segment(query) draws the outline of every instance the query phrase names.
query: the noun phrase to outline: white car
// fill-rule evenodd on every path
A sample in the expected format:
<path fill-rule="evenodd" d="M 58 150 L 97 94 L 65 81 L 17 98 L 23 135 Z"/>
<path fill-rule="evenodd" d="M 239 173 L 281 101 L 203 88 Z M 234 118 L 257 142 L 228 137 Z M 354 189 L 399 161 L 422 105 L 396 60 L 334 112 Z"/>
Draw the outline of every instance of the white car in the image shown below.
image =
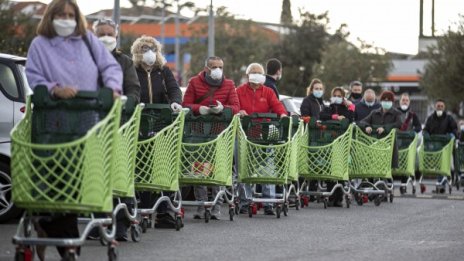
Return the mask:
<path fill-rule="evenodd" d="M 25 76 L 25 66 L 26 58 L 0 53 L 0 223 L 6 222 L 11 219 L 17 217 L 21 210 L 15 208 L 11 200 L 11 181 L 10 162 L 11 150 L 10 152 L 11 142 L 10 133 L 13 127 L 23 118 L 25 106 L 25 97 L 31 93 L 30 89 Z"/>

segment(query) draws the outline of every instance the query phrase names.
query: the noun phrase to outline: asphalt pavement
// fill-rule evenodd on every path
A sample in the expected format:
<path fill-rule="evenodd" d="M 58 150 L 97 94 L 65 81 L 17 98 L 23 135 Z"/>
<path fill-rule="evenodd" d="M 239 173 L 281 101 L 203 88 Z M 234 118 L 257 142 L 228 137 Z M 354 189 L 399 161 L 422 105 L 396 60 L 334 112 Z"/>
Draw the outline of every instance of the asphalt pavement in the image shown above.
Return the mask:
<path fill-rule="evenodd" d="M 142 237 L 141 243 L 125 242 L 118 247 L 119 260 L 277 260 L 409 260 L 441 260 L 464 260 L 464 195 L 462 191 L 454 191 L 451 197 L 447 194 L 432 196 L 429 189 L 424 195 L 395 197 L 393 204 L 384 202 L 377 208 L 372 202 L 359 206 L 352 204 L 350 208 L 323 208 L 323 204 L 310 203 L 309 207 L 299 210 L 291 209 L 287 217 L 283 216 L 279 219 L 260 213 L 252 218 L 242 214 L 232 222 L 228 220 L 226 209 L 224 209 L 222 219 L 218 221 L 212 220 L 207 224 L 202 220 L 192 220 L 193 208 L 187 208 L 184 228 L 177 232 L 170 229 L 149 229 Z M 0 260 L 13 260 L 14 248 L 11 242 L 11 238 L 17 226 L 13 223 L 0 225 Z M 107 260 L 106 248 L 101 246 L 98 241 L 85 243 L 80 260 Z M 47 251 L 47 260 L 60 260 L 56 250 L 49 247 Z"/>

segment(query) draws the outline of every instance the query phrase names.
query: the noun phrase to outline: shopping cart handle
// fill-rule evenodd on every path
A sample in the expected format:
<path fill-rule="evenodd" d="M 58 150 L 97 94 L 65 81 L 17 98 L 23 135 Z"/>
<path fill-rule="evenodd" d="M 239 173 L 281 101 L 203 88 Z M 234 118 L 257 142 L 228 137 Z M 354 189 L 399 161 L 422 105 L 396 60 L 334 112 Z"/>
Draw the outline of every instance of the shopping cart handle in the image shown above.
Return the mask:
<path fill-rule="evenodd" d="M 254 119 L 255 118 L 264 118 L 273 119 L 277 119 L 280 117 L 277 114 L 273 113 L 253 113 L 249 115 L 249 117 Z"/>

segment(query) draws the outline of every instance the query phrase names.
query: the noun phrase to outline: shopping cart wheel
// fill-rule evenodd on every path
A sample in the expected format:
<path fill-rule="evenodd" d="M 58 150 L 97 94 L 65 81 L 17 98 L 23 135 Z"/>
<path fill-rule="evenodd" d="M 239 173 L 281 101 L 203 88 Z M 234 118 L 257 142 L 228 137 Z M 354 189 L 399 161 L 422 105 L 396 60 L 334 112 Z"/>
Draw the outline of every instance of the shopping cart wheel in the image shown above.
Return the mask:
<path fill-rule="evenodd" d="M 234 208 L 230 208 L 229 211 L 229 220 L 232 221 L 234 220 L 234 217 L 235 213 Z"/>
<path fill-rule="evenodd" d="M 383 196 L 378 195 L 374 198 L 374 202 L 375 206 L 379 206 L 381 203 L 383 198 L 381 197 Z"/>
<path fill-rule="evenodd" d="M 390 203 L 393 203 L 394 196 L 393 192 L 394 191 L 390 192 L 389 199 Z"/>
<path fill-rule="evenodd" d="M 248 210 L 249 219 L 250 218 L 252 218 L 253 214 L 253 205 L 249 205 Z"/>
<path fill-rule="evenodd" d="M 426 190 L 426 186 L 424 184 L 420 184 L 420 191 L 422 195 Z"/>
<path fill-rule="evenodd" d="M 176 231 L 179 231 L 182 227 L 182 222 L 183 224 L 182 218 L 181 216 L 177 216 L 176 218 L 176 222 L 175 225 Z"/>
<path fill-rule="evenodd" d="M 282 208 L 279 204 L 276 208 L 276 217 L 279 218 L 280 218 L 281 213 L 282 209 Z"/>
<path fill-rule="evenodd" d="M 14 260 L 17 261 L 32 261 L 34 258 L 34 252 L 32 248 L 27 246 L 26 247 L 19 248 L 21 247 L 16 248 L 16 250 Z"/>
<path fill-rule="evenodd" d="M 205 223 L 209 223 L 210 217 L 211 219 L 211 214 L 209 209 L 206 209 L 204 214 L 205 222 Z"/>
<path fill-rule="evenodd" d="M 416 193 L 416 189 L 414 186 L 412 189 L 412 194 L 415 195 Z"/>
<path fill-rule="evenodd" d="M 116 261 L 118 259 L 118 255 L 116 247 L 112 245 L 111 244 L 108 248 L 108 260 L 111 261 Z"/>
<path fill-rule="evenodd" d="M 400 194 L 403 195 L 405 194 L 405 188 L 401 186 L 399 189 L 400 190 Z"/>
<path fill-rule="evenodd" d="M 77 260 L 77 255 L 74 249 L 70 250 L 72 249 L 67 249 L 64 254 L 63 258 L 60 260 L 65 261 L 73 261 Z"/>
<path fill-rule="evenodd" d="M 324 209 L 327 209 L 328 205 L 328 199 L 326 198 L 323 199 Z"/>
<path fill-rule="evenodd" d="M 284 203 L 283 208 L 283 212 L 284 216 L 288 216 L 288 203 Z"/>
<path fill-rule="evenodd" d="M 360 193 L 355 193 L 354 196 L 356 202 L 358 206 L 362 206 L 363 204 L 363 200 L 362 195 L 358 194 Z"/>
<path fill-rule="evenodd" d="M 143 218 L 141 223 L 141 227 L 142 233 L 146 233 L 148 225 L 148 220 L 145 218 Z"/>
<path fill-rule="evenodd" d="M 131 238 L 133 242 L 139 242 L 141 238 L 141 236 L 140 238 L 142 232 L 141 231 L 141 227 L 136 224 L 132 224 L 130 228 Z"/>
<path fill-rule="evenodd" d="M 297 210 L 301 209 L 300 208 L 301 201 L 298 197 L 295 202 L 295 209 Z"/>
<path fill-rule="evenodd" d="M 452 186 L 449 186 L 449 194 L 452 194 Z"/>

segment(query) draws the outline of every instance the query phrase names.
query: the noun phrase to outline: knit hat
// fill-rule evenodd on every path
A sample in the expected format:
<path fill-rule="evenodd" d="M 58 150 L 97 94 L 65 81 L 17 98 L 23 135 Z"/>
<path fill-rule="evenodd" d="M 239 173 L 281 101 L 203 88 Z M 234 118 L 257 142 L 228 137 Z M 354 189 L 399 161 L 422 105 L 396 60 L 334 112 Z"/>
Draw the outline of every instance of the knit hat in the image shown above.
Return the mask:
<path fill-rule="evenodd" d="M 380 96 L 380 101 L 385 100 L 391 101 L 394 102 L 395 100 L 395 96 L 393 92 L 389 91 L 383 91 L 381 95 Z"/>

